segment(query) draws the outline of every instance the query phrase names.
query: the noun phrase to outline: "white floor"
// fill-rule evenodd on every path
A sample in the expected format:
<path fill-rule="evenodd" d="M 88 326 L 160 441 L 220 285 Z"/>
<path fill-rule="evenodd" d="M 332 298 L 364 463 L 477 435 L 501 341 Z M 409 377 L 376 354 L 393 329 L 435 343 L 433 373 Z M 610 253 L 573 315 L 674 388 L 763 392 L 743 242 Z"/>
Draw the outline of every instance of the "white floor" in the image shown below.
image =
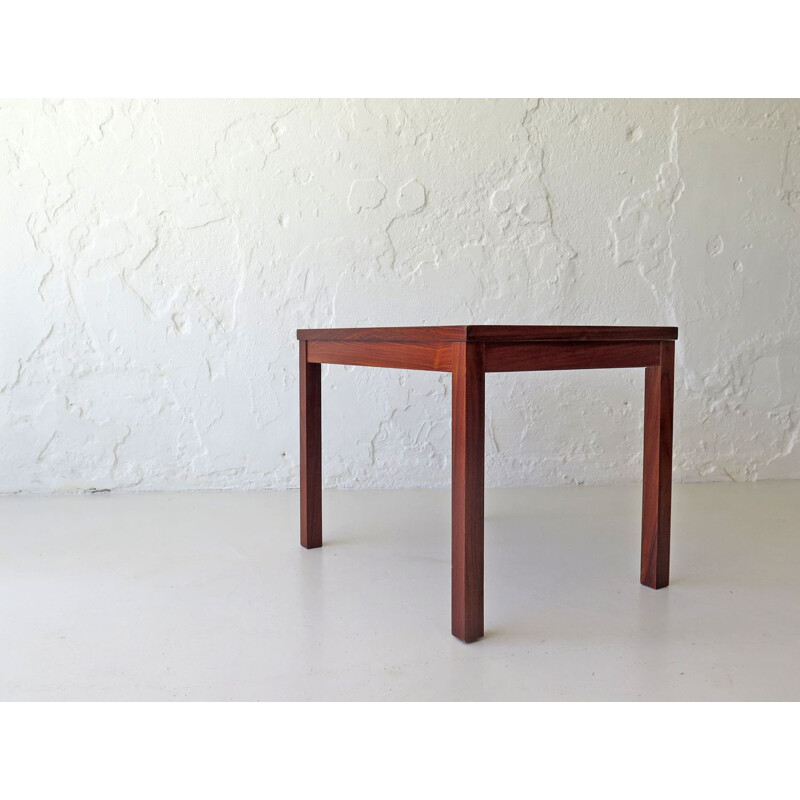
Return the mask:
<path fill-rule="evenodd" d="M 800 700 L 800 482 L 679 485 L 674 488 L 672 584 L 657 592 L 638 585 L 640 491 L 639 486 L 490 490 L 486 502 L 486 638 L 467 646 L 449 633 L 449 493 L 445 490 L 327 492 L 324 499 L 325 547 L 311 552 L 299 548 L 297 493 L 130 494 L 0 498 L 0 700 Z"/>

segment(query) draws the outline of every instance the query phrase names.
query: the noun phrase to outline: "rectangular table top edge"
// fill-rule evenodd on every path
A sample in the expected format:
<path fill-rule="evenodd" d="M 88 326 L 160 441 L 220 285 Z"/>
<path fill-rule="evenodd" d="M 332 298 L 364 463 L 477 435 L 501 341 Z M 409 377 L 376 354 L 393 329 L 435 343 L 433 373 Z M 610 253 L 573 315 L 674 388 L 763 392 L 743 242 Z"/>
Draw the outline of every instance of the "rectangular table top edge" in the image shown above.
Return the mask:
<path fill-rule="evenodd" d="M 678 327 L 632 326 L 570 326 L 479 325 L 475 326 L 440 326 L 296 329 L 297 339 L 303 341 L 355 342 L 438 343 L 453 342 L 518 343 L 527 341 L 536 342 L 575 342 L 598 341 L 606 342 L 639 341 L 669 341 L 678 339 Z"/>

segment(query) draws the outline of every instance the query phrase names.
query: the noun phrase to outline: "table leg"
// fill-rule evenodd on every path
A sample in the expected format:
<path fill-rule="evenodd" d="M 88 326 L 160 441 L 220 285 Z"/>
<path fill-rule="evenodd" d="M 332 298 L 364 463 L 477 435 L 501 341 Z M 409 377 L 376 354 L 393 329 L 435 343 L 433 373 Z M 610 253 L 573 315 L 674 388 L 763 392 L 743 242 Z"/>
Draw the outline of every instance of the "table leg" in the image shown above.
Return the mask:
<path fill-rule="evenodd" d="M 482 344 L 461 342 L 453 344 L 452 378 L 452 634 L 466 643 L 480 639 L 484 633 L 483 613 L 484 571 L 484 451 L 485 429 L 485 379 L 484 348 Z"/>
<path fill-rule="evenodd" d="M 309 363 L 307 359 L 307 341 L 300 341 L 300 489 L 301 511 L 301 545 L 309 549 L 322 546 L 322 480 L 321 457 L 321 365 L 317 363 Z"/>
<path fill-rule="evenodd" d="M 644 456 L 641 570 L 641 584 L 657 589 L 667 586 L 669 582 L 670 538 L 672 472 L 673 404 L 674 380 L 674 342 L 661 342 L 660 365 L 645 368 Z"/>

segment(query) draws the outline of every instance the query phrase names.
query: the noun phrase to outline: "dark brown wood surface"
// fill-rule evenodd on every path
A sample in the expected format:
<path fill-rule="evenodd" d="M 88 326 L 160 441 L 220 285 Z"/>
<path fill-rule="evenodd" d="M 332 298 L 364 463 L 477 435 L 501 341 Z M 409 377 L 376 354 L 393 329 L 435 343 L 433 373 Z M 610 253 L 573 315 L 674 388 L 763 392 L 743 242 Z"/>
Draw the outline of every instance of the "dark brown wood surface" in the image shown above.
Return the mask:
<path fill-rule="evenodd" d="M 641 563 L 641 583 L 651 588 L 658 589 L 667 586 L 669 582 L 672 467 L 674 357 L 674 343 L 670 341 L 661 343 L 661 357 L 659 365 L 645 368 L 645 400 L 644 423 L 642 538 Z"/>
<path fill-rule="evenodd" d="M 679 331 L 672 327 L 528 326 L 441 326 L 433 327 L 300 330 L 300 409 L 301 543 L 310 549 L 322 545 L 321 396 L 321 363 L 326 363 L 452 372 L 452 633 L 465 643 L 483 637 L 485 372 L 631 367 L 645 367 L 645 399 L 641 576 L 642 584 L 657 589 L 669 584 L 674 368 L 674 343 Z"/>
<path fill-rule="evenodd" d="M 451 343 L 354 342 L 333 342 L 308 340 L 307 344 L 308 360 L 315 363 L 322 363 L 377 367 L 442 371 L 447 372 L 451 371 L 452 347 Z"/>
<path fill-rule="evenodd" d="M 485 344 L 485 363 L 487 372 L 535 371 L 554 370 L 637 367 L 644 367 L 660 363 L 660 342 L 567 342 L 549 341 L 500 344 L 490 343 Z"/>
<path fill-rule="evenodd" d="M 484 635 L 484 476 L 485 408 L 484 346 L 479 343 L 458 343 L 453 345 L 452 420 L 452 634 L 464 642 L 473 642 Z"/>
<path fill-rule="evenodd" d="M 301 340 L 325 341 L 376 342 L 454 342 L 459 341 L 494 342 L 529 341 L 658 341 L 678 338 L 678 329 L 673 327 L 623 326 L 542 326 L 520 325 L 459 325 L 449 326 L 394 327 L 325 329 L 299 329 L 296 337 Z"/>
<path fill-rule="evenodd" d="M 301 340 L 300 345 L 300 479 L 301 513 L 301 544 L 308 549 L 322 546 L 322 479 L 321 456 L 321 368 L 319 363 L 310 363 L 307 358 L 307 343 Z"/>
<path fill-rule="evenodd" d="M 335 329 L 297 329 L 297 338 L 301 340 L 318 341 L 365 342 L 449 342 L 465 340 L 466 326 L 424 326 L 418 327 L 349 328 Z"/>
<path fill-rule="evenodd" d="M 501 342 L 543 340 L 576 341 L 650 341 L 677 338 L 678 330 L 674 327 L 610 326 L 538 326 L 516 325 L 478 325 L 480 326 L 466 326 L 467 341 Z"/>

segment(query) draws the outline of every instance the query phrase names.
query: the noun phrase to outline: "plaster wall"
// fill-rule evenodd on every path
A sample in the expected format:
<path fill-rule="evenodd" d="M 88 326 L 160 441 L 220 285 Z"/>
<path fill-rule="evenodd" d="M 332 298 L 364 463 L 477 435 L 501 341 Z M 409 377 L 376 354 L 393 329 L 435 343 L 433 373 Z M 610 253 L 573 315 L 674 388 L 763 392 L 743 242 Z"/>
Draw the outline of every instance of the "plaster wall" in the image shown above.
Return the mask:
<path fill-rule="evenodd" d="M 800 478 L 800 101 L 729 100 L 355 101 L 92 101 L 0 101 L 0 492 L 40 492 L 103 489 L 282 488 L 298 485 L 297 327 L 484 323 L 677 325 L 675 476 L 682 481 Z M 491 375 L 487 380 L 487 485 L 622 483 L 640 480 L 643 370 Z M 377 487 L 449 484 L 450 377 L 436 374 L 332 367 L 323 370 L 324 473 L 326 486 Z"/>

